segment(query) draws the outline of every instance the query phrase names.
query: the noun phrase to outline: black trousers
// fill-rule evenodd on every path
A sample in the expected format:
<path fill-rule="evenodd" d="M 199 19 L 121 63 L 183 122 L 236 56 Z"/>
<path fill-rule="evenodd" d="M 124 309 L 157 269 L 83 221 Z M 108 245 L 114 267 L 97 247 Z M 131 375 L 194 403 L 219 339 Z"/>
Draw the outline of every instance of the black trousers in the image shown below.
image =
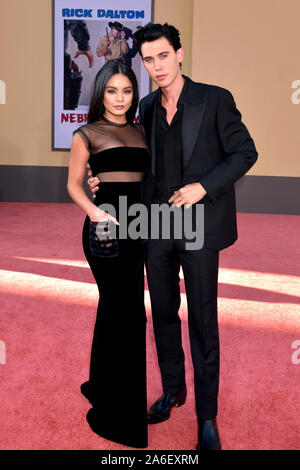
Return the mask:
<path fill-rule="evenodd" d="M 149 239 L 147 249 L 146 266 L 152 310 L 154 332 L 164 392 L 172 394 L 182 390 L 185 386 L 184 352 L 182 347 L 181 328 L 181 321 L 178 313 L 180 305 L 180 299 L 179 270 L 182 265 L 185 283 L 188 311 L 188 322 L 191 352 L 194 369 L 194 384 L 197 415 L 199 419 L 211 419 L 217 416 L 217 403 L 219 380 L 219 339 L 217 313 L 217 295 L 219 252 L 212 250 L 205 246 L 199 250 L 186 250 L 184 240 L 168 239 Z"/>

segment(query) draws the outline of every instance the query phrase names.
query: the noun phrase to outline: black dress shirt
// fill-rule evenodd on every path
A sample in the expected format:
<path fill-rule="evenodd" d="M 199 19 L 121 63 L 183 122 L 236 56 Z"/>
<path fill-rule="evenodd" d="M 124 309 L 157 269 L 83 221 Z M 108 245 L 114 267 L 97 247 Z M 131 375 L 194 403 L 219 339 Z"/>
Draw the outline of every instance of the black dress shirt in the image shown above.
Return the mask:
<path fill-rule="evenodd" d="M 177 103 L 177 110 L 169 126 L 167 120 L 167 114 L 166 110 L 161 103 L 161 91 L 159 90 L 157 107 L 156 124 L 155 132 L 156 140 L 156 162 L 155 175 L 156 183 L 153 202 L 160 203 L 167 202 L 174 192 L 182 187 L 182 144 L 181 133 L 183 112 L 184 100 L 188 84 L 186 79 L 184 85 Z"/>

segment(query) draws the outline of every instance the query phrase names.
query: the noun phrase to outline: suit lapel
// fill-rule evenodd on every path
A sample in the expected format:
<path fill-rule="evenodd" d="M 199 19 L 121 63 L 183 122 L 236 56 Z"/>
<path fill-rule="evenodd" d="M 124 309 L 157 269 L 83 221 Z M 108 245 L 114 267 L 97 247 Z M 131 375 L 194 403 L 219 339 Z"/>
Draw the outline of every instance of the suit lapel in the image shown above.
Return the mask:
<path fill-rule="evenodd" d="M 196 96 L 192 99 L 192 94 L 195 94 L 192 86 L 194 83 L 190 81 L 189 97 L 186 101 L 184 105 L 182 125 L 182 140 L 183 162 L 183 171 L 185 171 L 189 165 L 196 142 L 200 129 L 203 119 L 207 104 L 203 99 L 201 95 L 199 97 L 199 89 Z"/>
<path fill-rule="evenodd" d="M 151 152 L 151 171 L 153 175 L 155 174 L 156 154 L 156 139 L 155 134 L 156 120 L 157 106 L 157 102 L 158 90 L 152 93 L 145 98 L 144 111 L 144 124 L 146 132 L 148 145 Z"/>
<path fill-rule="evenodd" d="M 151 132 L 151 138 L 150 142 L 151 148 L 151 166 L 152 174 L 155 175 L 156 157 L 156 138 L 155 133 L 156 125 L 157 105 L 157 99 L 155 99 L 152 107 Z"/>

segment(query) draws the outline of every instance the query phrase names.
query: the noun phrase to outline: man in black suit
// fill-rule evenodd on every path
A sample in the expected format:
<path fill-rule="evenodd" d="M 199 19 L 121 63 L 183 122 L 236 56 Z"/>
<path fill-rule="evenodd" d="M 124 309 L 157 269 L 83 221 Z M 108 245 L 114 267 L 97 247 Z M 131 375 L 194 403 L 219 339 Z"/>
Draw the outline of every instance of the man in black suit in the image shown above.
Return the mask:
<path fill-rule="evenodd" d="M 195 222 L 197 204 L 204 204 L 204 243 L 201 249 L 187 249 L 186 238 L 176 238 L 172 220 L 173 237 L 148 240 L 146 264 L 155 338 L 164 394 L 150 408 L 147 419 L 150 424 L 159 423 L 169 418 L 172 408 L 184 404 L 186 397 L 184 358 L 181 337 L 181 322 L 178 314 L 180 303 L 179 269 L 182 265 L 186 290 L 188 309 L 188 321 L 192 359 L 194 368 L 194 382 L 198 428 L 198 441 L 196 449 L 219 450 L 221 445 L 217 424 L 219 373 L 219 342 L 217 312 L 217 295 L 219 251 L 233 244 L 237 240 L 236 209 L 234 183 L 250 169 L 257 159 L 257 152 L 253 141 L 241 118 L 231 94 L 228 90 L 215 86 L 194 82 L 180 73 L 184 54 L 177 29 L 167 24 L 148 24 L 133 35 L 144 65 L 150 76 L 160 88 L 140 101 L 140 121 L 144 126 L 152 158 L 152 168 L 144 177 L 144 199 L 148 209 L 153 204 L 167 204 L 185 210 L 191 208 Z"/>
<path fill-rule="evenodd" d="M 255 146 L 244 124 L 230 92 L 219 87 L 194 82 L 181 74 L 181 65 L 184 55 L 177 29 L 171 26 L 148 24 L 133 35 L 146 70 L 160 88 L 140 101 L 140 121 L 144 125 L 152 159 L 152 170 L 145 176 L 144 187 L 146 205 L 166 203 L 180 207 L 204 204 L 204 246 L 198 250 L 187 250 L 185 239 L 148 239 L 147 273 L 152 309 L 153 323 L 164 394 L 149 408 L 148 423 L 157 423 L 169 418 L 172 407 L 183 404 L 186 396 L 184 364 L 184 354 L 181 343 L 181 325 L 178 313 L 180 302 L 179 270 L 182 265 L 185 282 L 188 307 L 188 320 L 191 351 L 194 369 L 195 395 L 199 429 L 197 449 L 220 449 L 221 445 L 216 421 L 219 374 L 219 345 L 217 315 L 217 287 L 219 251 L 233 244 L 237 238 L 235 194 L 234 183 L 250 169 L 257 159 Z"/>

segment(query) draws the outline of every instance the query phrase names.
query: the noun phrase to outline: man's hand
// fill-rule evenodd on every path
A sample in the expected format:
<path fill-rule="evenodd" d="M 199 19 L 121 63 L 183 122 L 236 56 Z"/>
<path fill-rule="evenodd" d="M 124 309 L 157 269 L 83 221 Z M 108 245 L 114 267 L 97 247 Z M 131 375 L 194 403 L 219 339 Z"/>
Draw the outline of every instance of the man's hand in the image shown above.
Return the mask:
<path fill-rule="evenodd" d="M 93 198 L 97 197 L 96 196 L 96 194 L 95 194 L 99 189 L 100 180 L 96 177 L 92 177 L 92 173 L 91 170 L 88 170 L 88 177 L 89 177 L 87 181 L 88 181 L 88 185 L 90 190 L 93 194 Z"/>
<path fill-rule="evenodd" d="M 168 202 L 175 206 L 179 207 L 185 204 L 187 208 L 201 200 L 207 193 L 206 191 L 200 183 L 193 183 L 187 185 L 176 191 L 174 193 L 171 197 Z"/>
<path fill-rule="evenodd" d="M 89 64 L 89 68 L 92 68 L 94 64 L 94 59 L 93 55 L 91 51 L 81 51 L 77 50 L 74 56 L 74 59 L 78 58 L 81 55 L 85 55 L 88 59 Z"/>

